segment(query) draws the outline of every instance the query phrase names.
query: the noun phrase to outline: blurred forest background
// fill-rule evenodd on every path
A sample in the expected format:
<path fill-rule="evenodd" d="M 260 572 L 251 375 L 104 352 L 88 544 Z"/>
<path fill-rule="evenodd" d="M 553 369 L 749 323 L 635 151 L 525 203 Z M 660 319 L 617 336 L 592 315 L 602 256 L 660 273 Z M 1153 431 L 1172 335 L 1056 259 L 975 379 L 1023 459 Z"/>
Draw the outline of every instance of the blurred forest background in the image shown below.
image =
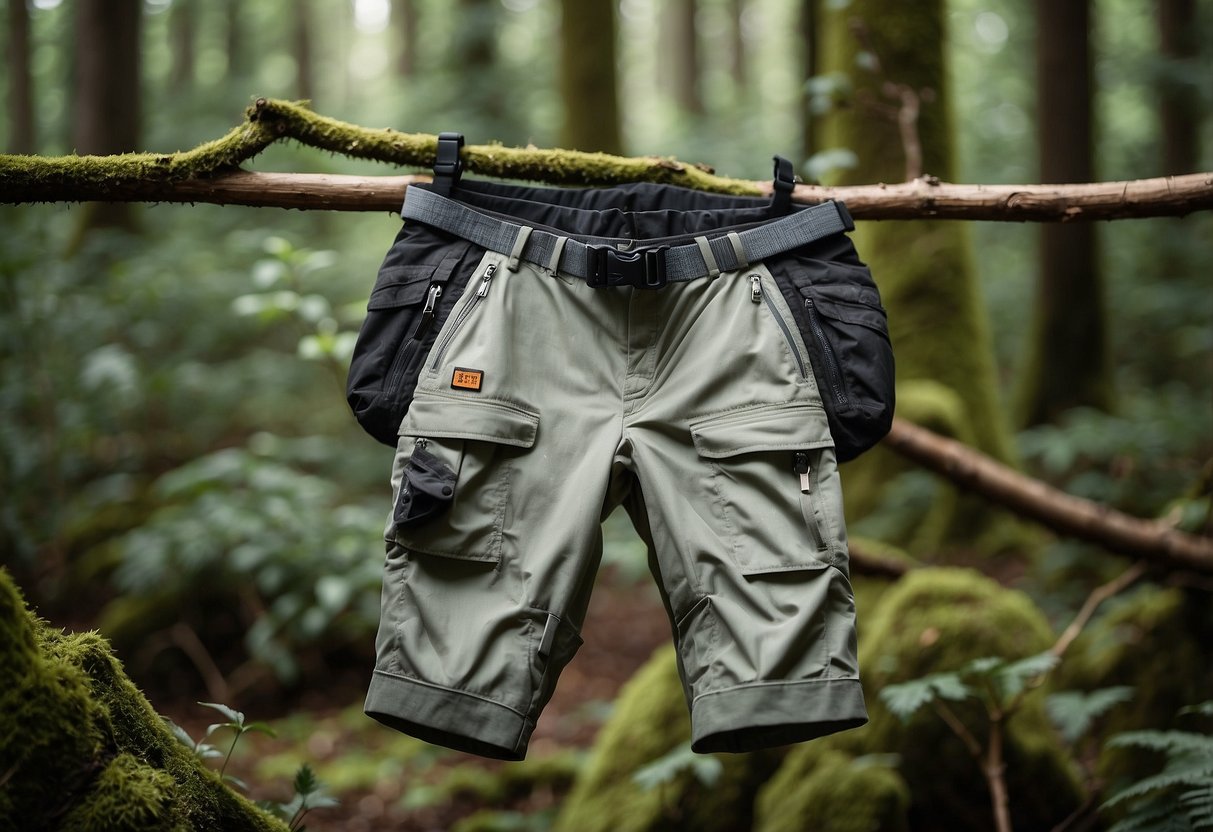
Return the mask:
<path fill-rule="evenodd" d="M 855 576 L 871 727 L 782 756 L 692 759 L 670 653 L 668 628 L 639 543 L 620 515 L 608 520 L 605 565 L 581 656 L 572 664 L 523 764 L 498 766 L 394 736 L 360 715 L 373 655 L 391 455 L 358 429 L 344 404 L 344 373 L 379 262 L 399 227 L 397 216 L 212 206 L 0 206 L 0 559 L 40 615 L 61 627 L 99 629 L 157 708 L 197 736 L 211 720 L 196 700 L 220 701 L 275 724 L 279 736 L 250 738 L 231 760 L 253 797 L 286 800 L 294 768 L 308 760 L 343 803 L 308 816 L 310 829 L 835 829 L 990 828 L 987 785 L 962 743 L 926 711 L 903 723 L 886 711 L 881 688 L 968 667 L 984 657 L 1017 660 L 1046 649 L 1093 589 L 1129 563 L 1095 547 L 1052 537 L 879 450 L 845 469 L 849 528 L 865 547 L 918 567 L 899 581 Z M 739 178 L 769 179 L 773 152 L 792 158 L 806 181 L 892 183 L 923 172 L 960 183 L 1071 182 L 1141 178 L 1213 169 L 1213 4 L 1184 0 L 929 0 L 921 3 L 827 0 L 5 0 L 3 150 L 44 155 L 183 150 L 226 133 L 256 96 L 310 100 L 315 111 L 350 122 L 411 132 L 462 131 L 470 141 L 675 156 Z M 1065 225 L 945 222 L 861 223 L 855 239 L 884 294 L 899 361 L 899 413 L 1077 495 L 1201 534 L 1213 529 L 1213 217 Z M 1160 571 L 1105 605 L 1047 684 L 1052 705 L 1026 698 L 1006 758 L 1016 829 L 1103 828 L 1141 802 L 1094 813 L 1103 799 L 1183 756 L 1160 741 L 1146 755 L 1117 752 L 1107 738 L 1125 729 L 1180 729 L 1208 738 L 1209 712 L 1175 715 L 1213 692 L 1211 578 Z M 275 144 L 249 166 L 260 171 L 392 173 L 386 166 Z M 975 694 L 955 707 L 984 743 L 990 730 Z M 1191 798 L 1191 792 L 1144 789 L 1147 800 Z M 917 144 L 898 130 L 899 116 L 914 126 Z"/>

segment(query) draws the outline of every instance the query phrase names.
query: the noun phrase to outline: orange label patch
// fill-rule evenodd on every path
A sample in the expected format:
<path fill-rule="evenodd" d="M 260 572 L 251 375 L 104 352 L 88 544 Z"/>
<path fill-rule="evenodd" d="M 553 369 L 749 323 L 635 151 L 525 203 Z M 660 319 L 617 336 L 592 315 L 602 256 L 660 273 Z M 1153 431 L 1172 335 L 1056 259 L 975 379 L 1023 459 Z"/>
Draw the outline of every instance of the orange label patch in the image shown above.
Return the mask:
<path fill-rule="evenodd" d="M 463 389 L 477 391 L 481 389 L 483 378 L 483 371 L 463 368 L 455 368 L 451 384 L 452 388 Z"/>

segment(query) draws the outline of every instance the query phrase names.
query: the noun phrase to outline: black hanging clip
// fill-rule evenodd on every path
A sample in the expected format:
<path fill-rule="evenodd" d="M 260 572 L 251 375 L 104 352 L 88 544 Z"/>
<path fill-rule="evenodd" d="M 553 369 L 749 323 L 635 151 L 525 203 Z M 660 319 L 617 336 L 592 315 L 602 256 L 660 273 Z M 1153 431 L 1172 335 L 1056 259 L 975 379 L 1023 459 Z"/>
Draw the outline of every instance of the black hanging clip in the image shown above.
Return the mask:
<path fill-rule="evenodd" d="M 787 159 L 776 155 L 773 157 L 774 165 L 773 189 L 769 212 L 771 216 L 779 216 L 789 214 L 792 209 L 791 199 L 796 179 L 792 163 Z"/>
<path fill-rule="evenodd" d="M 458 184 L 463 171 L 463 165 L 459 154 L 465 142 L 463 134 L 452 132 L 443 132 L 438 135 L 436 160 L 433 166 L 433 177 L 432 190 L 442 196 L 449 196 L 451 192 Z"/>

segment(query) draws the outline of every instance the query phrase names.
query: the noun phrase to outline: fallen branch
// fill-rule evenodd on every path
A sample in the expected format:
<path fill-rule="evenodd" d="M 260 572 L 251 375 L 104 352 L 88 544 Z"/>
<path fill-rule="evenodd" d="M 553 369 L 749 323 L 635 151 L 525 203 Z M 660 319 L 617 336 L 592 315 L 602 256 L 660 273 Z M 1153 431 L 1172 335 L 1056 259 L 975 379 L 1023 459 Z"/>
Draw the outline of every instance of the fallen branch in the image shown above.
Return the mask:
<path fill-rule="evenodd" d="M 290 140 L 350 157 L 424 169 L 434 164 L 436 136 L 365 128 L 315 114 L 299 104 L 261 98 L 246 111 L 246 122 L 222 138 L 181 153 L 58 157 L 0 156 L 0 203 L 80 201 L 216 203 L 319 210 L 398 211 L 406 186 L 429 177 L 253 173 L 238 167 L 276 141 Z M 1007 221 L 1067 221 L 1176 216 L 1213 208 L 1213 172 L 1119 182 L 1055 185 L 972 185 L 944 183 L 928 175 L 906 183 L 835 187 L 798 185 L 793 194 L 795 201 L 810 204 L 836 198 L 845 202 L 853 215 L 861 219 L 953 219 Z M 461 155 L 469 172 L 499 178 L 530 180 L 559 185 L 609 185 L 630 182 L 668 183 L 705 191 L 744 195 L 769 194 L 770 183 L 719 177 L 708 167 L 663 157 L 629 158 L 567 150 L 474 145 L 465 147 Z"/>
<path fill-rule="evenodd" d="M 1020 473 L 959 442 L 939 435 L 896 417 L 892 429 L 883 444 L 918 464 L 943 476 L 960 486 L 1062 534 L 1095 543 L 1114 551 L 1175 567 L 1213 575 L 1213 539 L 1187 534 L 1159 521 L 1136 518 L 1113 509 L 1066 493 Z"/>

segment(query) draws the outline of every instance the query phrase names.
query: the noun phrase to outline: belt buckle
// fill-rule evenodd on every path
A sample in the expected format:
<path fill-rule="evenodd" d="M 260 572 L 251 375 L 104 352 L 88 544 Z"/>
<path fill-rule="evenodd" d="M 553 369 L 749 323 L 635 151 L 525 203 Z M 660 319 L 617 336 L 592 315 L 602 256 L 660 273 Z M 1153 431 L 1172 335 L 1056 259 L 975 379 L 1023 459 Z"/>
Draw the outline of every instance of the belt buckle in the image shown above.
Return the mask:
<path fill-rule="evenodd" d="M 668 283 L 664 253 L 670 246 L 663 246 L 626 252 L 604 245 L 587 246 L 587 284 L 594 288 L 621 286 L 630 286 L 641 289 L 660 289 Z"/>

